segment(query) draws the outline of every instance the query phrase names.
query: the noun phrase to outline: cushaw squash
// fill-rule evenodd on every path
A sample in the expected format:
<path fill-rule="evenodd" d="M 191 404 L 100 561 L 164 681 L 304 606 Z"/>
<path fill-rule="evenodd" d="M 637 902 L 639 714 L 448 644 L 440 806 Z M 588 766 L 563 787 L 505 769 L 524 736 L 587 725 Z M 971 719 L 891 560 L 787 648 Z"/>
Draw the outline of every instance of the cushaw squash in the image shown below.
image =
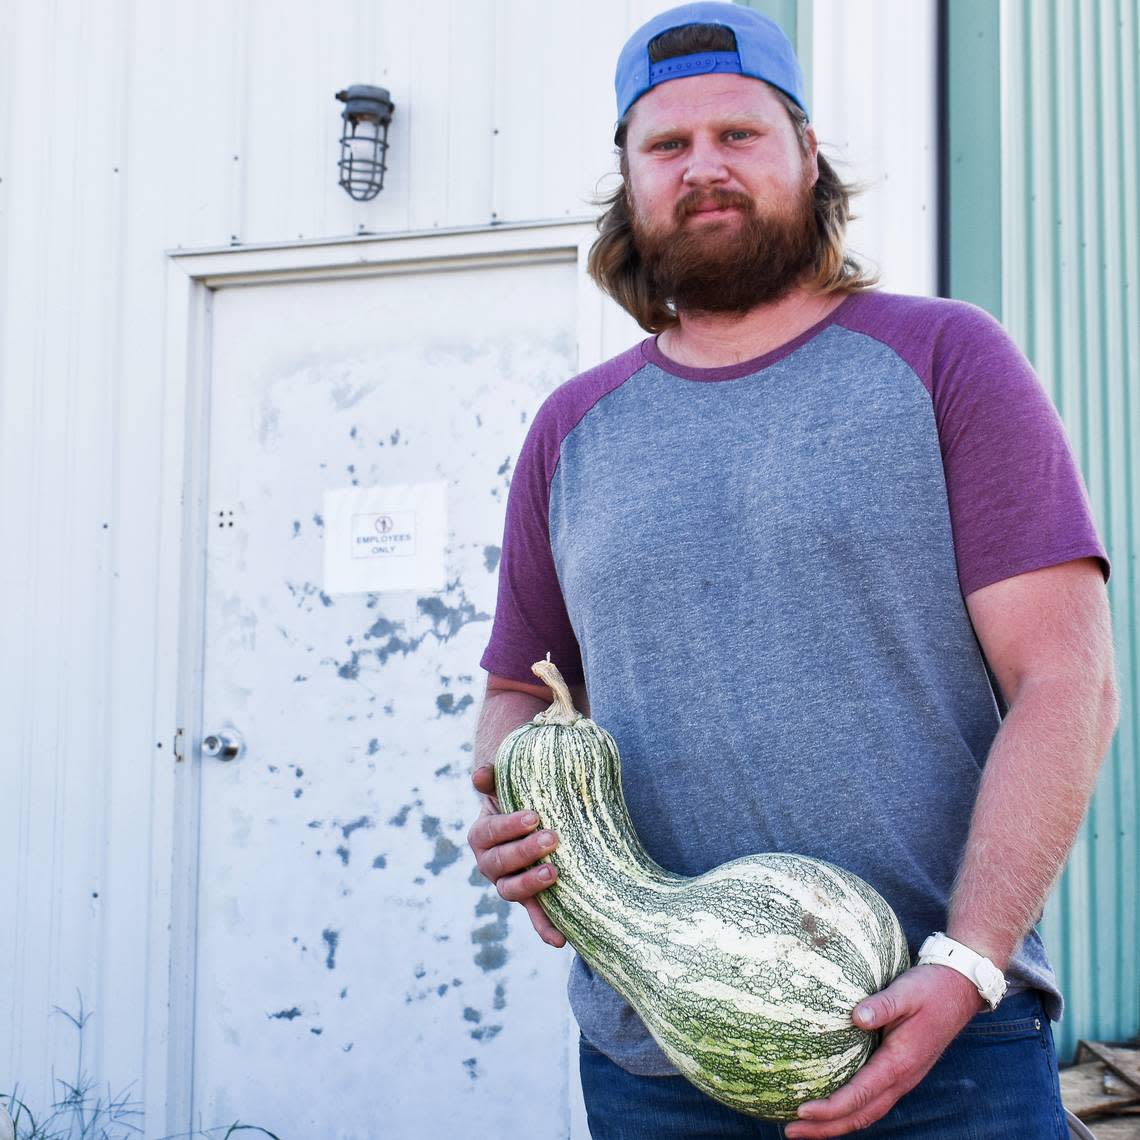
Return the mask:
<path fill-rule="evenodd" d="M 558 869 L 556 882 L 537 896 L 546 913 L 587 964 L 632 1005 L 673 1065 L 701 1091 L 736 1110 L 771 1119 L 791 1119 L 802 1102 L 827 1095 L 852 1078 L 877 1044 L 877 1035 L 854 1026 L 850 1014 L 859 1001 L 882 988 L 910 965 L 907 945 L 899 921 L 887 902 L 860 878 L 828 862 L 788 853 L 759 854 L 734 860 L 693 878 L 669 872 L 648 856 L 636 834 L 623 798 L 618 747 L 604 729 L 575 710 L 566 685 L 549 656 L 532 669 L 556 695 L 554 704 L 505 738 L 496 756 L 496 792 L 502 811 L 534 810 L 561 841 L 546 859 Z"/>

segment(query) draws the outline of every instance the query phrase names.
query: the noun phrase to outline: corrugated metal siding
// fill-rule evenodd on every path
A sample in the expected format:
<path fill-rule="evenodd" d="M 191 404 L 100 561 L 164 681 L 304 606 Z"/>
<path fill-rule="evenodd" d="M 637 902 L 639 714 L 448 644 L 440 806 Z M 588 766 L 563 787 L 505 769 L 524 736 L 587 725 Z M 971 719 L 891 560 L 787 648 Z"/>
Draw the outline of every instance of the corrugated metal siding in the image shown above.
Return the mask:
<path fill-rule="evenodd" d="M 1140 593 L 1137 516 L 1140 505 L 1140 475 L 1135 454 L 1140 437 L 1140 167 L 1140 7 L 1135 0 L 1059 0 L 1051 4 L 1015 0 L 1002 4 L 1002 318 L 1037 368 L 1067 425 L 1114 567 L 1110 584 L 1123 703 L 1121 725 L 1069 864 L 1047 910 L 1043 931 L 1069 1000 L 1069 1013 L 1059 1027 L 1059 1048 L 1068 1055 L 1079 1037 L 1121 1039 L 1135 1035 L 1140 1024 L 1140 912 L 1137 905 L 1140 739 L 1140 644 L 1136 611 Z"/>
<path fill-rule="evenodd" d="M 881 269 L 883 289 L 930 296 L 937 288 L 936 233 L 935 10 L 934 0 L 814 0 L 809 10 L 798 9 L 797 23 L 801 43 L 808 34 L 812 44 L 811 112 L 820 143 L 842 177 L 868 187 L 867 193 L 854 199 L 855 218 L 849 229 L 849 246 Z"/>
<path fill-rule="evenodd" d="M 145 1054 L 149 862 L 154 768 L 169 761 L 171 738 L 152 733 L 154 703 L 166 275 L 168 249 L 445 227 L 586 214 L 596 179 L 612 166 L 612 63 L 626 33 L 668 3 L 663 0 L 546 5 L 490 0 L 406 4 L 345 0 L 332 4 L 213 0 L 198 4 L 40 4 L 32 0 L 0 0 L 0 497 L 0 710 L 9 740 L 8 762 L 0 765 L 0 914 L 0 1092 L 17 1081 L 37 1110 L 59 1095 L 51 1073 L 74 1077 L 77 1034 L 56 1008 L 95 1010 L 84 1034 L 84 1066 L 100 1084 L 142 1099 L 147 1083 L 161 1083 L 162 1056 Z M 354 204 L 335 183 L 341 87 L 358 81 L 387 84 L 396 102 L 389 179 L 377 200 Z"/>
<path fill-rule="evenodd" d="M 735 0 L 739 3 L 762 12 L 779 23 L 794 45 L 802 68 L 809 111 L 814 111 L 813 88 L 813 54 L 812 50 L 815 0 Z"/>
<path fill-rule="evenodd" d="M 1000 8 L 990 0 L 939 0 L 940 101 L 945 109 L 940 125 L 944 154 L 940 172 L 940 244 L 939 291 L 943 295 L 975 303 L 1001 320 L 1001 185 L 1002 153 L 1000 104 Z"/>

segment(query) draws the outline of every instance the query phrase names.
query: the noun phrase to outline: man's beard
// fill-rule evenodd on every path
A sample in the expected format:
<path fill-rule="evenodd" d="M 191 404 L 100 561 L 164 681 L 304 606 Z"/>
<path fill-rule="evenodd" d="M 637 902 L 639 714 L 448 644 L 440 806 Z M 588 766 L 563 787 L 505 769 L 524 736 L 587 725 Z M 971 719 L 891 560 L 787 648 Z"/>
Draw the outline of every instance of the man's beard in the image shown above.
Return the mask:
<path fill-rule="evenodd" d="M 715 188 L 693 191 L 675 205 L 673 227 L 664 231 L 645 227 L 633 202 L 629 214 L 633 241 L 659 297 L 670 301 L 678 312 L 747 312 L 759 304 L 783 297 L 802 277 L 805 271 L 813 264 L 818 240 L 810 186 L 806 171 L 800 193 L 784 212 L 759 215 L 752 199 L 744 193 Z M 738 207 L 738 215 L 712 221 L 687 222 L 698 204 Z"/>

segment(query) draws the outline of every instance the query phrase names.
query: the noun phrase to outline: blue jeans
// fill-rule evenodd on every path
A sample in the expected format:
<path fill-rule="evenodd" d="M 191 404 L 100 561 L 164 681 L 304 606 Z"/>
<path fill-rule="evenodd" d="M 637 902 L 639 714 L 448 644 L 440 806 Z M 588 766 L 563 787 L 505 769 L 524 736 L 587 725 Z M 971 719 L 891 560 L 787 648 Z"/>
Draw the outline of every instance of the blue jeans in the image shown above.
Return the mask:
<path fill-rule="evenodd" d="M 1067 1140 L 1051 1026 L 1035 990 L 1010 995 L 994 1012 L 980 1013 L 966 1025 L 924 1079 L 873 1126 L 848 1135 L 896 1140 Z M 592 1140 L 777 1140 L 784 1135 L 782 1125 L 740 1114 L 707 1097 L 682 1077 L 646 1077 L 628 1073 L 580 1037 L 580 1070 Z"/>

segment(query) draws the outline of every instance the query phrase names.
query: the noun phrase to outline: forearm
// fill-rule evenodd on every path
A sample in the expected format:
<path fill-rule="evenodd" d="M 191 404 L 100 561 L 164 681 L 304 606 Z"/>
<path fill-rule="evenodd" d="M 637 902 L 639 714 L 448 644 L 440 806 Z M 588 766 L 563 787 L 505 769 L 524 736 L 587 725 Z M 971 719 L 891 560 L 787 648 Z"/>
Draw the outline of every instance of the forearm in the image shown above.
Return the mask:
<path fill-rule="evenodd" d="M 993 960 L 1003 970 L 1015 948 L 1035 922 L 1071 848 L 1088 804 L 1099 768 L 1110 743 L 1117 719 L 1115 688 L 1110 680 L 1097 687 L 1053 678 L 1026 682 L 1020 689 L 990 748 L 974 809 L 967 843 L 951 900 L 947 934 Z"/>
<path fill-rule="evenodd" d="M 474 746 L 473 768 L 493 764 L 499 747 L 509 733 L 547 707 L 550 702 L 520 691 L 506 690 L 488 690 L 478 717 Z"/>

